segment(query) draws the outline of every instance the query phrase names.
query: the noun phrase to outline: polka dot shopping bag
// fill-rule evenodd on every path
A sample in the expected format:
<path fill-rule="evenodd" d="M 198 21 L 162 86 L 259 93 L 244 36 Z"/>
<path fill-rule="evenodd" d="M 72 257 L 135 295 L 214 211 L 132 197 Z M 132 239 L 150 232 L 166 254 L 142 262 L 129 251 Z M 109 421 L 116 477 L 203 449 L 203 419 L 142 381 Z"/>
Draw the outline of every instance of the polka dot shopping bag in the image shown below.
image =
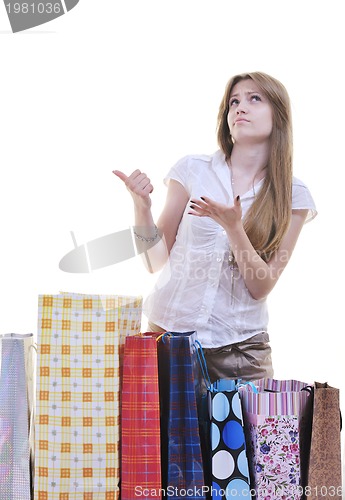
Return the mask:
<path fill-rule="evenodd" d="M 209 406 L 211 426 L 212 472 L 212 498 L 246 498 L 250 497 L 250 484 L 248 462 L 247 458 L 244 428 L 240 397 L 235 380 L 223 379 L 215 382 L 209 386 L 208 390 Z"/>

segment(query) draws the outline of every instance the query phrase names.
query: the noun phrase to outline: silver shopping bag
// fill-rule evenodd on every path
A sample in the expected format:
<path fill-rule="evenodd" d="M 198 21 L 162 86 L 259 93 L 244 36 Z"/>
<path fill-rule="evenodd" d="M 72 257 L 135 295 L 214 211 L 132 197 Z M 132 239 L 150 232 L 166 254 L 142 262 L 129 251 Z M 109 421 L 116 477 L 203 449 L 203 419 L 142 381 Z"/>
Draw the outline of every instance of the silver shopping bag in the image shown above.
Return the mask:
<path fill-rule="evenodd" d="M 0 376 L 0 500 L 31 500 L 30 455 L 29 435 L 30 405 L 28 390 L 28 377 L 26 372 L 29 365 L 30 349 L 33 339 L 33 335 L 6 334 L 0 336 L 0 365 L 1 369 Z"/>

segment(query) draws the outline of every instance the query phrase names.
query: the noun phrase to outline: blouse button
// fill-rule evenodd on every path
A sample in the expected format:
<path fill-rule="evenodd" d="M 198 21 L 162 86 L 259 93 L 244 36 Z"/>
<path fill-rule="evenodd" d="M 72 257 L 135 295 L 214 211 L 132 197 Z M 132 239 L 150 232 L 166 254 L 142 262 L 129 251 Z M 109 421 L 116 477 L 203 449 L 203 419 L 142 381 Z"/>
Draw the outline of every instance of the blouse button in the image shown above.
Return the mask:
<path fill-rule="evenodd" d="M 222 258 L 221 257 L 217 257 L 216 261 L 217 259 L 217 262 L 221 262 L 222 260 Z"/>

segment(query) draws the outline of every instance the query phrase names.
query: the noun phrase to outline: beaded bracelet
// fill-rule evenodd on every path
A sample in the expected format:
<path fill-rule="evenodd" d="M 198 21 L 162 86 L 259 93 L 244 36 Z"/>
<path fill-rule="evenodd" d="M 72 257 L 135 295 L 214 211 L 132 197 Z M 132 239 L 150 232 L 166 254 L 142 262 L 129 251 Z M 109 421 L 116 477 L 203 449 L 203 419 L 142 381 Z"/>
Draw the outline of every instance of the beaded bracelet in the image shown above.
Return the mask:
<path fill-rule="evenodd" d="M 156 225 L 154 225 L 155 231 L 155 233 L 153 237 L 151 237 L 147 238 L 141 235 L 140 235 L 133 229 L 134 234 L 137 239 L 141 241 L 149 243 L 150 242 L 152 242 L 156 240 L 158 236 L 158 229 Z"/>

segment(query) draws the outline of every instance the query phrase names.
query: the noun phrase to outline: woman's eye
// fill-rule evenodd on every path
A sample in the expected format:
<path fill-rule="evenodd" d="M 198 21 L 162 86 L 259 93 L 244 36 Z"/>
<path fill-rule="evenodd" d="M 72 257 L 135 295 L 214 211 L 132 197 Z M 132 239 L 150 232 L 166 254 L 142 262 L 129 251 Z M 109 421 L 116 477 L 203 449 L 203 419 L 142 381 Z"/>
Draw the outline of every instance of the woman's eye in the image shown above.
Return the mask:
<path fill-rule="evenodd" d="M 261 101 L 261 97 L 258 95 L 252 95 L 251 98 L 252 100 L 257 101 Z"/>
<path fill-rule="evenodd" d="M 234 104 L 238 104 L 239 100 L 238 102 L 238 99 L 234 98 L 230 100 L 230 106 L 232 106 Z"/>

